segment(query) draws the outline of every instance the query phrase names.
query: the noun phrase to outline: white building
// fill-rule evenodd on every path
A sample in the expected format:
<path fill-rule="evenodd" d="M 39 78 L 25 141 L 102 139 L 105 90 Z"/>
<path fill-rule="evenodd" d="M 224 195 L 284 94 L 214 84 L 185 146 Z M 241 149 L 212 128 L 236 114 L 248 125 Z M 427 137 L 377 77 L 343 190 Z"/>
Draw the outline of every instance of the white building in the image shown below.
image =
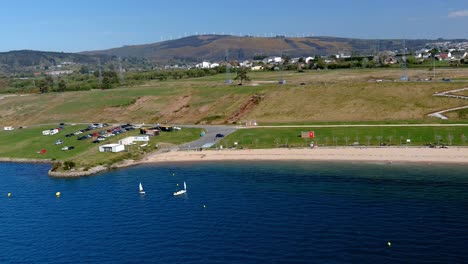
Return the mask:
<path fill-rule="evenodd" d="M 282 61 L 282 57 L 269 57 L 265 59 L 264 62 L 265 63 L 281 63 Z"/>
<path fill-rule="evenodd" d="M 122 145 L 131 145 L 135 142 L 149 142 L 149 135 L 140 135 L 138 136 L 133 136 L 125 138 L 121 140 L 119 140 L 119 144 Z"/>
<path fill-rule="evenodd" d="M 125 147 L 124 145 L 118 144 L 105 144 L 107 145 L 103 145 L 99 146 L 99 151 L 102 152 L 111 152 L 115 153 L 119 152 L 124 151 Z"/>
<path fill-rule="evenodd" d="M 252 66 L 251 69 L 253 71 L 257 71 L 265 69 L 263 68 L 265 67 L 259 65 L 257 66 Z"/>
<path fill-rule="evenodd" d="M 213 63 L 210 65 L 210 69 L 211 68 L 219 67 L 221 65 L 218 63 Z"/>
<path fill-rule="evenodd" d="M 244 61 L 239 63 L 239 66 L 242 67 L 246 67 L 248 68 L 253 66 L 253 63 L 251 61 L 247 60 Z"/>
<path fill-rule="evenodd" d="M 4 126 L 4 131 L 10 131 L 14 129 L 12 126 L 6 126 L 5 128 Z"/>
<path fill-rule="evenodd" d="M 305 58 L 305 63 L 307 63 L 307 64 L 311 61 L 315 59 L 316 58 L 312 57 L 308 56 L 310 57 Z"/>
<path fill-rule="evenodd" d="M 203 62 L 196 65 L 196 68 L 209 69 L 211 65 L 211 63 L 209 62 L 203 61 Z"/>
<path fill-rule="evenodd" d="M 48 75 L 55 76 L 66 75 L 71 74 L 74 72 L 71 70 L 63 70 L 59 71 L 53 71 L 45 73 Z"/>
<path fill-rule="evenodd" d="M 345 53 L 339 53 L 341 54 L 337 54 L 334 56 L 338 59 L 350 58 L 352 56 L 348 55 L 343 54 Z"/>

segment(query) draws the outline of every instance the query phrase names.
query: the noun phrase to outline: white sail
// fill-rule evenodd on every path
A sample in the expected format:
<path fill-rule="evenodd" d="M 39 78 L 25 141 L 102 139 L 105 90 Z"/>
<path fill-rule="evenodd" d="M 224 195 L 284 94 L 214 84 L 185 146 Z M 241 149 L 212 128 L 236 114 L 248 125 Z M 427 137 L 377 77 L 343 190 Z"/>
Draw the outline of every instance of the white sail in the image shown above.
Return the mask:
<path fill-rule="evenodd" d="M 184 189 L 174 192 L 173 195 L 175 196 L 179 195 L 187 193 L 186 192 L 186 184 L 184 180 Z"/>
<path fill-rule="evenodd" d="M 139 187 L 139 191 L 142 192 L 143 190 L 143 188 L 141 183 L 140 181 Z"/>

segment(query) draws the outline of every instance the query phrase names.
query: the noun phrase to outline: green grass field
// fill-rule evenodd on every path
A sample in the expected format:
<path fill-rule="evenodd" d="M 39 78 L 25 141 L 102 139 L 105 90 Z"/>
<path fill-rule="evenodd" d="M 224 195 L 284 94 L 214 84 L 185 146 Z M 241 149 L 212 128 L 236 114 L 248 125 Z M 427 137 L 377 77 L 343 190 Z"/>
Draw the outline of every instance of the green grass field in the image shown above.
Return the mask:
<path fill-rule="evenodd" d="M 438 144 L 462 146 L 468 145 L 468 126 L 461 127 L 345 127 L 323 128 L 312 127 L 308 128 L 263 128 L 241 129 L 235 132 L 222 140 L 219 145 L 230 147 L 234 147 L 234 142 L 238 142 L 237 148 L 265 148 L 288 147 L 308 147 L 312 142 L 321 146 L 347 146 L 352 145 L 357 142 L 362 146 L 378 146 L 383 145 L 404 146 L 423 146 L 429 144 Z M 302 131 L 315 131 L 315 138 L 312 139 L 300 137 Z M 410 139 L 411 143 L 406 143 L 406 139 Z"/>
<path fill-rule="evenodd" d="M 9 158 L 44 159 L 45 160 L 71 160 L 82 166 L 93 166 L 97 164 L 108 164 L 114 159 L 121 159 L 127 155 L 128 156 L 127 152 L 123 153 L 98 153 L 98 146 L 103 144 L 116 143 L 121 139 L 130 136 L 138 134 L 138 130 L 131 131 L 111 137 L 100 143 L 91 143 L 92 139 L 77 140 L 77 136 L 66 138 L 66 134 L 75 132 L 86 127 L 85 125 L 75 125 L 77 126 L 66 125 L 62 131 L 55 135 L 43 136 L 41 131 L 56 127 L 58 126 L 43 126 L 26 128 L 0 132 L 0 157 Z M 180 144 L 198 139 L 201 129 L 191 128 L 184 128 L 183 130 L 171 132 L 162 132 L 159 136 L 151 137 L 147 151 L 153 150 L 156 145 Z M 76 149 L 64 151 L 60 150 L 65 146 L 74 146 Z M 55 142 L 61 138 L 65 143 L 55 146 Z M 107 129 L 104 128 L 86 132 L 89 133 L 96 131 Z M 47 151 L 43 154 L 39 154 L 42 149 Z M 137 152 L 136 147 L 133 151 Z M 85 135 L 86 133 L 80 135 Z"/>
<path fill-rule="evenodd" d="M 158 136 L 150 137 L 150 141 L 147 146 L 143 147 L 137 145 L 127 146 L 126 151 L 117 153 L 103 153 L 99 152 L 97 147 L 90 149 L 78 156 L 71 158 L 70 160 L 76 163 L 78 167 L 91 167 L 99 165 L 108 165 L 108 166 L 125 159 L 132 159 L 136 160 L 143 157 L 144 154 L 159 149 L 163 149 L 173 145 L 177 145 L 195 140 L 199 138 L 199 134 L 203 130 L 195 128 L 184 128 L 182 131 L 163 132 Z M 136 131 L 132 131 L 131 134 L 136 134 Z"/>

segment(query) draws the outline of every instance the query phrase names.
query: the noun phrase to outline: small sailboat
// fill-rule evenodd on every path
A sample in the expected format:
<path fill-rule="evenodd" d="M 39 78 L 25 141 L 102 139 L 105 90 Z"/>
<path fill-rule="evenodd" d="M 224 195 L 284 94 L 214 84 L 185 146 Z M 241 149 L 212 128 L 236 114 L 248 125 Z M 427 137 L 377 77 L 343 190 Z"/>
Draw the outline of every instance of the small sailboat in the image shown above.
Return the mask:
<path fill-rule="evenodd" d="M 145 192 L 141 183 L 140 181 L 139 188 L 139 193 L 141 194 L 145 194 Z"/>
<path fill-rule="evenodd" d="M 184 180 L 184 189 L 177 191 L 173 193 L 174 196 L 181 195 L 186 193 L 186 184 Z"/>

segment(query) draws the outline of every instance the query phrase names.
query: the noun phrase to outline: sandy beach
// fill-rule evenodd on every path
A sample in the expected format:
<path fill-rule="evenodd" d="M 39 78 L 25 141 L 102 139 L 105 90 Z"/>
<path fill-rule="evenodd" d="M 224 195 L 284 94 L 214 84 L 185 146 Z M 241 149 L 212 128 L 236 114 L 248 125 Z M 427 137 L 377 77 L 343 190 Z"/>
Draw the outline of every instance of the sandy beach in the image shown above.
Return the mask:
<path fill-rule="evenodd" d="M 329 148 L 299 149 L 287 149 L 283 148 L 277 149 L 259 149 L 237 150 L 214 150 L 192 151 L 173 151 L 155 154 L 144 159 L 143 163 L 168 162 L 180 162 L 238 160 L 293 160 L 340 161 L 387 162 L 385 163 L 403 162 L 442 163 L 468 163 L 468 148 L 459 148 L 455 147 L 451 148 L 396 148 L 392 147 L 382 148 Z"/>

